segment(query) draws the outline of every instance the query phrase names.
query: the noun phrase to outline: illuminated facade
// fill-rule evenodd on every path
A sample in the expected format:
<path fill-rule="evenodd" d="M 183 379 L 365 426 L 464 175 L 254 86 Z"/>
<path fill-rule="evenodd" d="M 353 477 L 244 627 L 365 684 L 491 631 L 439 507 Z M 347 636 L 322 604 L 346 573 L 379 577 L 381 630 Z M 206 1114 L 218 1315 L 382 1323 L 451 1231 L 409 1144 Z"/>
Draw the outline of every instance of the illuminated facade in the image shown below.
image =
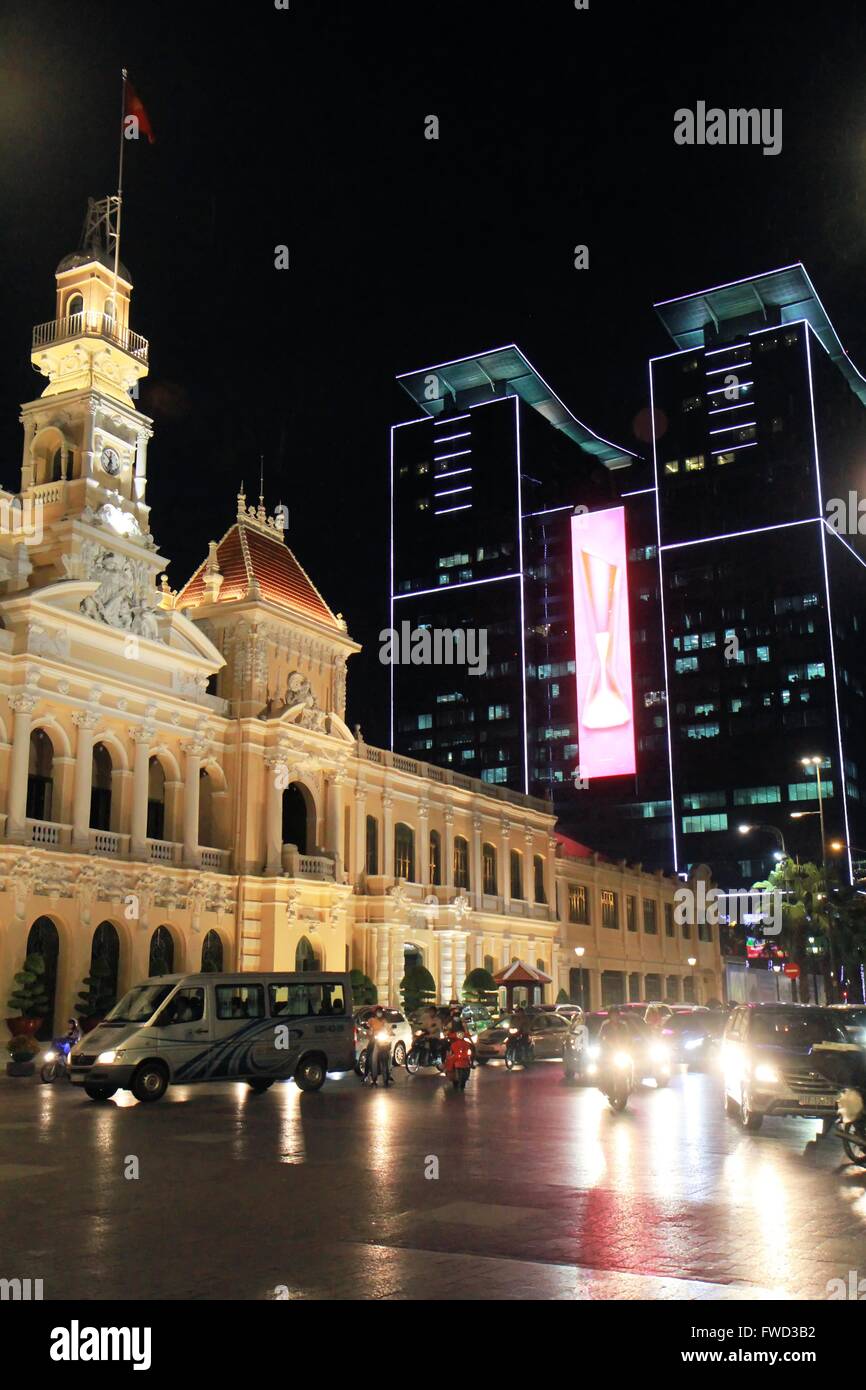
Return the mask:
<path fill-rule="evenodd" d="M 285 542 L 278 520 L 240 494 L 232 522 L 188 582 L 173 592 L 148 523 L 146 455 L 152 424 L 135 406 L 135 384 L 147 371 L 148 343 L 129 329 L 130 278 L 121 265 L 114 275 L 108 203 L 92 206 L 81 250 L 58 266 L 55 318 L 33 330 L 33 363 L 49 381 L 42 396 L 22 407 L 24 439 L 20 492 L 0 494 L 0 983 L 5 1002 L 27 953 L 42 954 L 51 1004 L 41 1033 L 58 1032 L 97 966 L 109 996 L 150 975 L 201 969 L 360 968 L 375 982 L 381 1000 L 396 1002 L 407 963 L 426 965 L 443 1000 L 458 992 L 469 969 L 525 959 L 570 989 L 574 932 L 587 930 L 569 919 L 569 882 L 579 875 L 592 900 L 598 877 L 619 870 L 571 861 L 554 835 L 554 817 L 544 801 L 366 744 L 345 722 L 347 661 L 358 648 Z M 697 968 L 693 983 L 686 942 L 669 974 L 679 994 L 717 992 Z M 584 965 L 601 998 L 603 962 L 587 942 Z M 674 885 L 644 875 L 644 892 L 670 898 Z"/>

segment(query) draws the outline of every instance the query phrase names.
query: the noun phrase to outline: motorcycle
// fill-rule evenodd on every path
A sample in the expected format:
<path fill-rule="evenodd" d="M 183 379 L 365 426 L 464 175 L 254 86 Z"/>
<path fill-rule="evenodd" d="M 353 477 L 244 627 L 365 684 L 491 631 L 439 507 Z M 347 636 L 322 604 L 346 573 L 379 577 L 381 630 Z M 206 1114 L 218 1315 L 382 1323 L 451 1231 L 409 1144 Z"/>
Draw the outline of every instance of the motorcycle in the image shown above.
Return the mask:
<path fill-rule="evenodd" d="M 517 1065 L 528 1067 L 534 1060 L 534 1050 L 531 1040 L 524 1035 L 518 1033 L 514 1030 L 509 1030 L 514 1032 L 514 1036 L 509 1038 L 505 1053 L 505 1065 L 508 1070 L 512 1070 Z"/>
<path fill-rule="evenodd" d="M 633 1059 L 628 1052 L 618 1050 L 607 1059 L 603 1066 L 599 1087 L 605 1095 L 612 1109 L 617 1112 L 625 1111 L 634 1084 Z"/>
<path fill-rule="evenodd" d="M 464 1091 L 471 1074 L 474 1048 L 470 1040 L 461 1034 L 451 1033 L 449 1037 L 449 1047 L 444 1065 L 446 1074 L 451 1081 L 454 1090 Z"/>
<path fill-rule="evenodd" d="M 443 1068 L 443 1061 L 441 1043 L 444 1038 L 443 1032 L 436 1035 L 429 1033 L 422 1029 L 416 1029 L 414 1035 L 414 1040 L 406 1056 L 406 1070 L 408 1074 L 413 1075 L 422 1067 L 434 1066 L 441 1072 Z"/>
<path fill-rule="evenodd" d="M 860 1167 L 866 1167 L 866 1104 L 862 1090 L 850 1086 L 841 1092 L 838 1101 L 839 1121 L 836 1128 L 836 1132 L 842 1140 L 844 1151 L 849 1161 Z"/>
<path fill-rule="evenodd" d="M 42 1082 L 48 1084 L 63 1078 L 69 1079 L 68 1056 L 73 1044 L 70 1038 L 61 1038 L 53 1040 L 52 1047 L 44 1054 L 43 1063 L 40 1073 Z"/>
<path fill-rule="evenodd" d="M 361 1076 L 365 1083 L 373 1084 L 381 1073 L 387 1083 L 391 1078 L 391 1045 L 392 1041 L 390 1029 L 385 1025 L 378 1027 L 372 1027 L 368 1044 L 361 1057 Z"/>

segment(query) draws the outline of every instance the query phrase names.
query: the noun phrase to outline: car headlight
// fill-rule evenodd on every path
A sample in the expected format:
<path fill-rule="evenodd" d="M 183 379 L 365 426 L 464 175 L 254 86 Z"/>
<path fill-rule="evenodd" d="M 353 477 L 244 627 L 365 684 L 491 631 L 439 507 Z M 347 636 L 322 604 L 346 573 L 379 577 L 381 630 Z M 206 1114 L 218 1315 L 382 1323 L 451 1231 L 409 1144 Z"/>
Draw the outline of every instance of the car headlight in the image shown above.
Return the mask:
<path fill-rule="evenodd" d="M 778 1070 L 769 1064 L 762 1063 L 755 1066 L 753 1074 L 755 1081 L 767 1084 L 777 1084 L 780 1080 L 780 1076 Z"/>
<path fill-rule="evenodd" d="M 472 1042 L 477 1044 L 478 1037 L 478 1033 L 471 1033 L 470 1036 Z"/>
<path fill-rule="evenodd" d="M 98 1054 L 96 1061 L 99 1064 L 109 1065 L 124 1054 L 120 1051 L 113 1049 L 107 1050 Z"/>
<path fill-rule="evenodd" d="M 598 1073 L 598 1068 L 594 1063 L 587 1066 L 587 1076 L 594 1076 Z"/>

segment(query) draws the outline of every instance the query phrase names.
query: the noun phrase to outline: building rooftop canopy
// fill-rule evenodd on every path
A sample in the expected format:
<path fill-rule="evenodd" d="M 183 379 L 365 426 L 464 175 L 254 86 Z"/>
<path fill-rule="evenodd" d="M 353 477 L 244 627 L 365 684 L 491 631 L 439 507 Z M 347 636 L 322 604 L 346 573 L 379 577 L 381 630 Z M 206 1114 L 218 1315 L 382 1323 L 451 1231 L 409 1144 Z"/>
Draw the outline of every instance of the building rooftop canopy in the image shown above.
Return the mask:
<path fill-rule="evenodd" d="M 498 396 L 517 395 L 586 452 L 595 456 L 609 468 L 626 466 L 636 454 L 599 436 L 576 417 L 560 399 L 516 345 L 512 344 L 472 356 L 457 359 L 398 375 L 397 379 L 418 406 L 428 415 L 436 417 L 450 408 L 463 408 L 488 401 Z M 436 377 L 439 390 L 430 398 L 431 376 Z"/>
<path fill-rule="evenodd" d="M 722 324 L 757 316 L 783 324 L 802 319 L 807 320 L 831 358 L 862 403 L 866 404 L 866 382 L 845 351 L 805 268 L 800 262 L 764 274 L 727 283 L 694 293 L 658 302 L 653 306 L 677 347 L 682 350 L 704 346 L 706 329 L 716 336 Z"/>

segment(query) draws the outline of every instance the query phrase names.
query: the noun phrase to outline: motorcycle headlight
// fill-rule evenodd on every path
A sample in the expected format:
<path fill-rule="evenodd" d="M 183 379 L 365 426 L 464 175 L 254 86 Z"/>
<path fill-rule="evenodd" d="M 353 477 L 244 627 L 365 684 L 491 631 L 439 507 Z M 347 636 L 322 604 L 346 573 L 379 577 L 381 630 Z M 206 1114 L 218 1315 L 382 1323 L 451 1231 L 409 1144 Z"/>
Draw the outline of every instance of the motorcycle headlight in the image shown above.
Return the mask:
<path fill-rule="evenodd" d="M 618 1069 L 625 1069 L 629 1067 L 631 1063 L 631 1059 L 628 1053 L 623 1052 L 614 1053 L 613 1062 Z"/>
<path fill-rule="evenodd" d="M 45 1061 L 48 1062 L 53 1061 L 57 1059 L 57 1052 L 53 1050 L 50 1050 L 45 1053 Z"/>
<path fill-rule="evenodd" d="M 509 1027 L 508 1031 L 510 1035 L 518 1035 L 518 1029 L 514 1027 Z"/>
<path fill-rule="evenodd" d="M 755 1066 L 753 1074 L 755 1081 L 767 1084 L 777 1084 L 780 1080 L 780 1076 L 778 1070 L 769 1064 L 761 1063 Z"/>
<path fill-rule="evenodd" d="M 663 1063 L 667 1062 L 669 1058 L 669 1050 L 664 1044 L 654 1044 L 651 1049 L 651 1058 L 654 1062 Z"/>
<path fill-rule="evenodd" d="M 593 1076 L 597 1075 L 598 1069 L 597 1064 L 591 1063 L 587 1068 L 587 1076 Z"/>
<path fill-rule="evenodd" d="M 601 1050 L 600 1045 L 596 1044 L 592 1044 L 587 1049 L 587 1053 L 590 1058 L 596 1059 L 600 1056 Z"/>
<path fill-rule="evenodd" d="M 100 1053 L 97 1057 L 97 1064 L 112 1064 L 116 1059 L 119 1054 L 117 1051 L 112 1049 Z"/>

